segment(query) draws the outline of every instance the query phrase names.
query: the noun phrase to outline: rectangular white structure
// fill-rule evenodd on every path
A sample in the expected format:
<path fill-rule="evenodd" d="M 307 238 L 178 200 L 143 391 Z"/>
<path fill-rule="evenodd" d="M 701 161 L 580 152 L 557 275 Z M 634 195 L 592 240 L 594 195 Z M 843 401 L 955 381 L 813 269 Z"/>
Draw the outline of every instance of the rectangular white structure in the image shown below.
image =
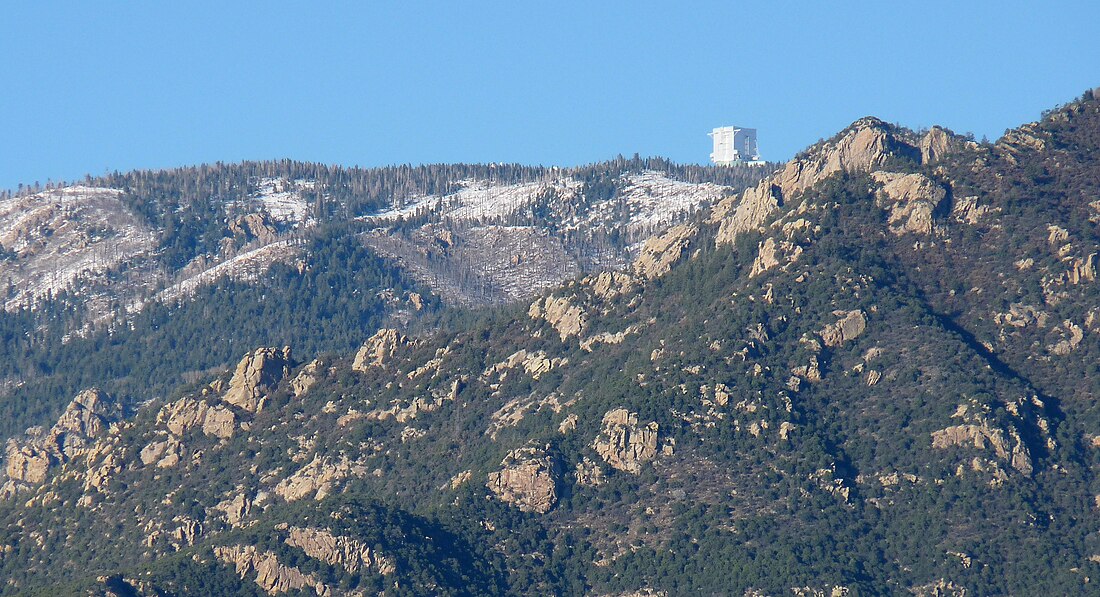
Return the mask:
<path fill-rule="evenodd" d="M 757 149 L 757 136 L 756 129 L 744 128 L 733 126 L 715 128 L 709 135 L 713 140 L 713 150 L 710 156 L 712 162 L 718 165 L 729 165 L 737 163 L 756 162 L 760 159 Z"/>

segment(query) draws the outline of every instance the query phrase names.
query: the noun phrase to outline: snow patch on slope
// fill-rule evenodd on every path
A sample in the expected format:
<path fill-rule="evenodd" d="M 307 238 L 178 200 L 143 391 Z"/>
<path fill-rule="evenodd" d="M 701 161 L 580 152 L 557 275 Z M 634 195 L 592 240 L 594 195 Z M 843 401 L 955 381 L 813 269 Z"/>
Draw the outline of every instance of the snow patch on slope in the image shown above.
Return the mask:
<path fill-rule="evenodd" d="M 120 190 L 77 185 L 14 197 L 0 202 L 0 240 L 5 254 L 0 262 L 0 281 L 7 286 L 4 301 L 5 309 L 12 310 L 66 290 L 81 291 L 81 282 L 100 279 L 121 264 L 149 254 L 156 247 L 155 233 L 122 203 Z"/>
<path fill-rule="evenodd" d="M 459 182 L 460 190 L 447 195 L 431 195 L 411 198 L 398 207 L 364 217 L 364 220 L 382 222 L 401 219 L 432 211 L 439 217 L 460 221 L 481 221 L 510 216 L 528 206 L 545 192 L 554 192 L 568 201 L 575 196 L 581 186 L 580 182 L 569 177 L 556 180 L 502 185 L 483 180 L 469 179 Z"/>
<path fill-rule="evenodd" d="M 296 228 L 300 226 L 311 226 L 314 222 L 310 214 L 309 204 L 301 193 L 316 188 L 316 181 L 299 179 L 289 180 L 278 178 L 263 178 L 253 181 L 255 189 L 245 202 L 230 202 L 226 207 L 230 209 L 237 208 L 250 212 L 265 211 L 273 221 L 281 225 Z"/>
<path fill-rule="evenodd" d="M 301 241 L 284 240 L 274 242 L 239 254 L 197 274 L 188 277 L 158 292 L 154 300 L 165 302 L 170 302 L 189 296 L 200 287 L 211 284 L 224 277 L 242 281 L 257 280 L 274 262 L 287 260 L 299 254 Z"/>

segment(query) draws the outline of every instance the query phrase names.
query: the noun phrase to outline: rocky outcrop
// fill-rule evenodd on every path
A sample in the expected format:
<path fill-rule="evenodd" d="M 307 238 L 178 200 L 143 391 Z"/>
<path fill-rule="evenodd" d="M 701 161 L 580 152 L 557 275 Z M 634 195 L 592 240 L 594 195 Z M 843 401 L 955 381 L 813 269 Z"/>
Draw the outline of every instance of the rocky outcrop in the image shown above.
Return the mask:
<path fill-rule="evenodd" d="M 546 513 L 556 504 L 558 491 L 558 465 L 548 453 L 549 445 L 543 448 L 525 447 L 511 451 L 501 462 L 502 470 L 489 473 L 487 487 L 499 500 L 514 505 L 523 512 Z"/>
<path fill-rule="evenodd" d="M 889 125 L 876 118 L 868 117 L 855 122 L 836 139 L 811 148 L 808 152 L 792 160 L 781 170 L 766 178 L 755 187 L 747 190 L 741 196 L 723 200 L 716 205 L 708 221 L 721 224 L 716 239 L 716 245 L 733 244 L 740 234 L 761 227 L 784 202 L 838 172 L 870 172 L 882 166 L 891 158 L 898 155 L 915 156 L 920 150 L 894 133 Z"/>
<path fill-rule="evenodd" d="M 606 463 L 618 470 L 636 474 L 640 473 L 643 464 L 654 459 L 658 451 L 658 424 L 654 422 L 639 426 L 637 414 L 623 408 L 609 410 L 602 419 L 602 430 L 592 444 L 594 449 Z"/>
<path fill-rule="evenodd" d="M 587 315 L 581 307 L 572 304 L 568 298 L 549 296 L 544 299 L 536 301 L 531 305 L 528 311 L 528 316 L 536 320 L 541 319 L 546 321 L 558 332 L 563 342 L 571 336 L 578 336 L 586 330 L 588 325 Z"/>
<path fill-rule="evenodd" d="M 89 453 L 95 439 L 103 434 L 111 422 L 117 420 L 121 414 L 121 409 L 103 392 L 97 389 L 89 389 L 78 394 L 69 404 L 53 426 L 44 433 L 40 427 L 31 429 L 23 441 L 12 439 L 7 442 L 5 468 L 10 483 L 35 485 L 45 481 L 50 467 L 68 462 Z M 9 494 L 16 488 L 6 486 L 3 494 Z"/>
<path fill-rule="evenodd" d="M 235 567 L 237 574 L 243 579 L 252 576 L 255 583 L 267 593 L 273 595 L 294 590 L 313 590 L 318 596 L 326 597 L 332 594 L 331 588 L 310 575 L 302 573 L 297 567 L 291 567 L 281 564 L 274 553 L 257 550 L 255 546 L 236 546 L 219 546 L 214 548 L 215 556 L 220 560 Z"/>
<path fill-rule="evenodd" d="M 601 485 L 607 480 L 603 470 L 598 463 L 585 456 L 581 461 L 576 464 L 574 472 L 574 477 L 578 485 L 587 486 L 597 486 Z"/>
<path fill-rule="evenodd" d="M 290 385 L 291 391 L 295 397 L 300 397 L 304 395 L 316 384 L 320 377 L 323 365 L 320 359 L 315 359 L 308 364 L 291 380 Z"/>
<path fill-rule="evenodd" d="M 164 440 L 151 442 L 142 449 L 139 455 L 141 461 L 145 466 L 154 465 L 159 468 L 171 468 L 177 465 L 180 461 L 182 457 L 183 446 L 176 437 L 170 436 Z"/>
<path fill-rule="evenodd" d="M 239 493 L 233 497 L 222 501 L 213 507 L 213 509 L 223 514 L 227 523 L 233 527 L 239 526 L 244 519 L 248 517 L 251 512 L 253 503 L 245 493 Z"/>
<path fill-rule="evenodd" d="M 248 240 L 257 240 L 262 244 L 268 244 L 277 240 L 278 232 L 268 216 L 262 213 L 251 213 L 239 217 L 229 222 L 227 228 L 231 235 L 243 237 Z"/>
<path fill-rule="evenodd" d="M 375 552 L 369 547 L 352 538 L 334 535 L 328 530 L 311 528 L 291 527 L 285 543 L 293 547 L 300 548 L 310 557 L 344 569 L 351 574 L 356 574 L 362 571 L 370 571 L 384 575 L 392 574 L 396 569 L 392 562 Z"/>
<path fill-rule="evenodd" d="M 235 413 L 224 405 L 211 405 L 204 400 L 197 400 L 193 398 L 184 398 L 164 406 L 158 413 L 157 422 L 165 426 L 172 435 L 178 438 L 185 436 L 192 429 L 201 429 L 205 435 L 226 439 L 231 438 L 237 426 L 237 418 Z"/>
<path fill-rule="evenodd" d="M 522 367 L 526 373 L 536 380 L 542 375 L 569 362 L 568 358 L 549 358 L 545 351 L 529 352 L 525 349 L 521 349 L 504 360 L 488 367 L 482 373 L 481 378 L 486 381 L 517 367 Z M 503 374 L 499 377 L 503 380 Z"/>
<path fill-rule="evenodd" d="M 617 272 L 603 272 L 593 277 L 585 278 L 584 283 L 588 285 L 595 296 L 606 301 L 611 301 L 634 290 L 637 286 L 635 279 L 631 276 L 625 273 Z"/>
<path fill-rule="evenodd" d="M 889 211 L 888 223 L 892 233 L 899 235 L 909 232 L 921 234 L 930 234 L 933 227 L 933 214 L 946 196 L 945 189 L 927 177 L 921 174 L 904 174 L 889 172 L 872 172 L 872 178 L 882 186 L 876 196 L 876 201 L 879 206 Z"/>
<path fill-rule="evenodd" d="M 1062 325 L 1055 329 L 1061 338 L 1058 341 L 1048 346 L 1047 350 L 1057 356 L 1066 356 L 1078 348 L 1084 337 L 1084 332 L 1081 327 L 1077 325 L 1070 320 L 1065 320 Z"/>
<path fill-rule="evenodd" d="M 837 311 L 833 314 L 841 317 L 836 323 L 828 325 L 818 333 L 826 347 L 836 347 L 861 335 L 866 330 L 866 319 L 862 310 L 854 310 L 850 311 Z"/>
<path fill-rule="evenodd" d="M 769 179 L 764 180 L 756 187 L 746 190 L 739 198 L 735 197 L 724 200 L 715 207 L 710 218 L 711 222 L 721 222 L 715 241 L 717 246 L 734 243 L 739 235 L 762 226 L 778 209 L 781 204 L 782 190 Z"/>
<path fill-rule="evenodd" d="M 398 349 L 409 345 L 409 339 L 395 329 L 380 329 L 366 341 L 356 353 L 352 367 L 353 371 L 365 372 L 373 368 L 382 368 L 392 358 Z"/>
<path fill-rule="evenodd" d="M 959 146 L 959 142 L 955 139 L 951 133 L 938 126 L 933 126 L 920 140 L 919 147 L 921 154 L 921 162 L 924 164 L 932 164 L 942 159 L 947 155 L 957 150 Z"/>
<path fill-rule="evenodd" d="M 633 271 L 638 275 L 651 280 L 662 276 L 670 271 L 673 263 L 680 259 L 684 251 L 690 244 L 696 232 L 694 227 L 687 225 L 678 225 L 671 228 L 663 234 L 647 239 L 633 265 Z"/>
<path fill-rule="evenodd" d="M 1033 472 L 1032 456 L 1016 427 L 1011 424 L 1004 428 L 995 424 L 988 416 L 988 407 L 979 408 L 972 405 L 960 405 L 953 417 L 963 420 L 962 424 L 950 426 L 931 433 L 932 447 L 936 449 L 945 449 L 954 447 L 967 448 L 984 451 L 991 451 L 997 460 L 1006 463 L 1024 475 L 1029 475 Z M 1019 415 L 1019 406 L 1013 405 L 1010 412 Z M 1042 420 L 1039 427 L 1049 427 Z"/>
<path fill-rule="evenodd" d="M 246 355 L 238 364 L 223 400 L 248 412 L 257 412 L 262 409 L 266 397 L 289 372 L 291 363 L 289 347 L 278 348 L 269 347 L 257 349 Z"/>
<path fill-rule="evenodd" d="M 362 476 L 364 472 L 361 467 L 350 462 L 345 458 L 335 462 L 328 458 L 317 455 L 313 460 L 291 476 L 278 483 L 274 489 L 275 493 L 288 502 L 295 501 L 307 497 L 311 497 L 316 500 L 320 500 L 331 494 L 335 484 L 351 476 Z"/>
<path fill-rule="evenodd" d="M 771 269 L 796 262 L 804 250 L 799 246 L 786 240 L 782 240 L 777 243 L 774 238 L 769 238 L 759 244 L 757 257 L 753 262 L 750 272 L 750 278 L 761 274 Z"/>
<path fill-rule="evenodd" d="M 39 484 L 45 481 L 51 462 L 49 454 L 43 449 L 34 445 L 21 445 L 13 439 L 8 441 L 6 453 L 6 470 L 9 480 L 30 484 Z"/>
<path fill-rule="evenodd" d="M 1071 261 L 1070 267 L 1067 273 L 1067 279 L 1068 283 L 1075 285 L 1085 282 L 1092 282 L 1097 280 L 1097 270 L 1096 263 L 1097 253 L 1092 253 L 1083 258 L 1076 258 Z"/>

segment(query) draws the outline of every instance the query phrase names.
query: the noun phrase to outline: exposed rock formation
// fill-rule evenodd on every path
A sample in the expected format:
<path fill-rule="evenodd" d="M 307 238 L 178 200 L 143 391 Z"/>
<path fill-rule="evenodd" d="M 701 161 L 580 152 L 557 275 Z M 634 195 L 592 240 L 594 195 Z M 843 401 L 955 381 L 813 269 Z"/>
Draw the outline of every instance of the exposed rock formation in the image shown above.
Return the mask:
<path fill-rule="evenodd" d="M 297 397 L 303 396 L 315 385 L 319 378 L 321 373 L 321 369 L 323 365 L 319 359 L 315 359 L 305 366 L 294 379 L 291 380 L 290 385 L 292 393 Z"/>
<path fill-rule="evenodd" d="M 627 274 L 619 272 L 603 272 L 594 277 L 585 278 L 584 282 L 590 286 L 595 296 L 608 301 L 613 300 L 624 294 L 628 293 L 635 289 L 637 285 L 635 279 L 631 276 Z"/>
<path fill-rule="evenodd" d="M 350 476 L 362 476 L 364 471 L 359 467 L 350 462 L 346 458 L 334 463 L 328 458 L 323 458 L 318 455 L 313 460 L 291 476 L 278 483 L 274 489 L 275 493 L 289 502 L 311 496 L 316 500 L 320 500 L 330 494 L 335 484 Z"/>
<path fill-rule="evenodd" d="M 870 172 L 882 166 L 893 156 L 917 154 L 918 149 L 892 132 L 887 124 L 875 118 L 867 117 L 857 121 L 842 133 L 838 139 L 812 148 L 808 153 L 792 160 L 781 170 L 766 178 L 755 187 L 747 190 L 739 197 L 725 199 L 717 204 L 710 217 L 711 222 L 722 222 L 716 238 L 716 245 L 732 244 L 741 233 L 761 227 L 782 203 L 837 172 Z"/>
<path fill-rule="evenodd" d="M 828 325 L 819 333 L 825 346 L 836 347 L 861 335 L 866 328 L 866 320 L 862 310 L 853 310 L 848 312 L 840 311 L 834 312 L 834 315 L 842 316 L 836 323 Z"/>
<path fill-rule="evenodd" d="M 556 463 L 547 452 L 549 445 L 544 448 L 530 447 L 520 448 L 512 451 L 501 462 L 502 470 L 489 473 L 487 487 L 502 501 L 514 505 L 524 512 L 547 513 L 557 501 L 557 480 L 558 472 Z"/>
<path fill-rule="evenodd" d="M 20 445 L 14 440 L 9 440 L 6 452 L 6 471 L 9 479 L 30 484 L 39 484 L 45 481 L 48 469 L 51 463 L 49 455 L 45 450 L 33 445 Z"/>
<path fill-rule="evenodd" d="M 139 455 L 140 459 L 144 465 L 154 465 L 160 468 L 170 468 L 176 466 L 181 460 L 183 447 L 179 440 L 174 436 L 170 436 L 164 440 L 151 442 L 142 449 Z"/>
<path fill-rule="evenodd" d="M 1081 343 L 1084 337 L 1084 332 L 1081 327 L 1066 319 L 1058 329 L 1061 334 L 1061 339 L 1046 348 L 1052 353 L 1057 356 L 1066 356 L 1075 350 Z"/>
<path fill-rule="evenodd" d="M 251 213 L 239 217 L 229 223 L 227 227 L 230 234 L 237 236 L 242 236 L 249 240 L 255 239 L 264 245 L 273 242 L 277 239 L 278 232 L 266 214 L 260 213 Z"/>
<path fill-rule="evenodd" d="M 288 373 L 291 364 L 289 347 L 277 348 L 268 347 L 257 349 L 246 355 L 239 363 L 230 382 L 228 391 L 223 397 L 224 401 L 249 412 L 257 412 L 262 409 L 264 399 Z"/>
<path fill-rule="evenodd" d="M 331 588 L 310 575 L 302 573 L 297 567 L 290 567 L 280 564 L 274 553 L 258 551 L 255 546 L 219 546 L 214 548 L 215 556 L 224 562 L 235 566 L 237 574 L 243 579 L 253 574 L 255 583 L 270 595 L 296 590 L 312 589 L 318 596 L 326 597 L 332 594 Z"/>
<path fill-rule="evenodd" d="M 961 406 L 955 416 L 964 420 L 964 424 L 956 425 L 932 432 L 932 448 L 943 449 L 952 447 L 971 448 L 979 450 L 991 449 L 996 458 L 1007 463 L 1024 475 L 1030 475 L 1033 470 L 1031 454 L 1017 430 L 1010 425 L 1007 430 L 995 426 L 986 416 L 974 413 L 972 408 Z"/>
<path fill-rule="evenodd" d="M 750 271 L 750 277 L 754 277 L 776 267 L 796 262 L 803 251 L 801 247 L 786 240 L 782 240 L 776 243 L 775 239 L 769 237 L 759 245 L 757 258 L 755 259 Z"/>
<path fill-rule="evenodd" d="M 610 332 L 601 332 L 583 339 L 580 342 L 581 349 L 587 352 L 592 352 L 597 344 L 605 344 L 612 345 L 622 343 L 628 335 L 637 333 L 639 329 L 637 325 L 632 325 L 621 331 L 612 333 Z"/>
<path fill-rule="evenodd" d="M 521 349 L 504 360 L 485 369 L 481 376 L 483 380 L 489 380 L 499 373 L 504 373 L 521 365 L 526 373 L 536 380 L 543 374 L 558 367 L 568 364 L 569 360 L 565 358 L 549 358 L 545 351 L 529 352 L 525 349 Z"/>
<path fill-rule="evenodd" d="M 104 393 L 97 389 L 89 389 L 76 396 L 48 432 L 43 433 L 41 428 L 31 429 L 25 441 L 9 440 L 6 447 L 6 470 L 10 483 L 39 484 L 45 481 L 49 468 L 87 454 L 96 438 L 104 432 L 109 424 L 120 416 L 120 408 Z M 15 488 L 6 486 L 3 494 L 10 494 Z"/>
<path fill-rule="evenodd" d="M 696 232 L 694 227 L 687 225 L 678 225 L 671 228 L 663 234 L 647 239 L 633 265 L 633 270 L 637 275 L 652 279 L 662 276 L 670 271 L 673 263 L 679 260 L 683 252 L 689 245 Z"/>
<path fill-rule="evenodd" d="M 602 431 L 593 442 L 593 447 L 603 460 L 615 469 L 636 474 L 640 473 L 642 464 L 655 458 L 657 454 L 658 444 L 658 424 L 654 422 L 639 426 L 637 415 L 624 408 L 618 408 L 610 411 L 604 415 Z"/>
<path fill-rule="evenodd" d="M 352 367 L 354 371 L 365 372 L 372 368 L 384 367 L 399 348 L 409 345 L 409 339 L 395 329 L 380 329 L 364 343 L 355 356 Z"/>
<path fill-rule="evenodd" d="M 335 566 L 340 566 L 353 575 L 363 570 L 370 570 L 383 575 L 392 574 L 396 569 L 389 560 L 372 551 L 369 547 L 352 538 L 333 535 L 329 530 L 297 527 L 291 527 L 285 544 L 302 549 L 308 556 Z"/>
<path fill-rule="evenodd" d="M 574 472 L 574 476 L 578 485 L 598 486 L 603 484 L 606 480 L 603 470 L 599 464 L 587 457 L 584 457 L 581 462 L 577 462 Z"/>
<path fill-rule="evenodd" d="M 239 526 L 244 519 L 250 514 L 252 507 L 252 502 L 245 493 L 240 493 L 231 498 L 223 501 L 214 506 L 213 509 L 222 513 L 230 526 L 235 527 Z"/>
<path fill-rule="evenodd" d="M 921 162 L 924 164 L 930 164 L 938 161 L 956 149 L 959 143 L 944 129 L 938 126 L 933 126 L 922 138 L 919 145 L 921 156 Z"/>
<path fill-rule="evenodd" d="M 781 201 L 781 190 L 768 177 L 756 187 L 746 190 L 739 199 L 735 197 L 724 200 L 715 207 L 710 218 L 712 222 L 721 222 L 716 238 L 716 245 L 733 244 L 739 235 L 762 226 L 772 214 L 778 211 Z"/>
<path fill-rule="evenodd" d="M 946 191 L 932 180 L 921 174 L 904 174 L 888 172 L 872 172 L 872 178 L 882 186 L 877 195 L 877 203 L 891 212 L 888 220 L 891 232 L 898 235 L 908 232 L 923 234 L 931 233 L 933 225 L 932 215 L 946 196 Z"/>
<path fill-rule="evenodd" d="M 542 319 L 548 322 L 552 327 L 558 331 L 563 342 L 569 337 L 582 334 L 587 328 L 587 315 L 581 307 L 573 305 L 568 298 L 548 296 L 544 299 L 536 301 L 529 307 L 528 314 L 532 319 Z"/>
<path fill-rule="evenodd" d="M 164 406 L 158 413 L 157 422 L 164 425 L 173 436 L 182 437 L 193 428 L 201 428 L 205 435 L 218 437 L 224 439 L 232 437 L 237 423 L 236 415 L 227 407 L 220 405 L 211 405 L 204 400 L 196 400 L 192 398 L 183 398 L 175 402 Z"/>

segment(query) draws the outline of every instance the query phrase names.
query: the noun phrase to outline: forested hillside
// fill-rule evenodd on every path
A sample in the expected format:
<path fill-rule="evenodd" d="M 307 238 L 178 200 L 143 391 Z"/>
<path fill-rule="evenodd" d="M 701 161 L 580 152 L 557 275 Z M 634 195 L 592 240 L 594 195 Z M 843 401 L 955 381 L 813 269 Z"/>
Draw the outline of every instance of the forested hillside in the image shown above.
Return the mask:
<path fill-rule="evenodd" d="M 598 174 L 549 175 L 533 195 L 518 168 L 504 188 L 485 184 L 410 189 L 408 202 L 347 208 L 365 235 L 319 225 L 301 256 L 245 283 L 219 281 L 170 309 L 143 311 L 129 329 L 73 341 L 38 358 L 43 366 L 92 359 L 66 393 L 73 400 L 55 422 L 9 441 L 0 518 L 0 573 L 10 594 L 231 594 L 964 595 L 1091 594 L 1100 575 L 1097 468 L 1100 464 L 1100 282 L 1100 100 L 1090 92 L 989 144 L 938 128 L 915 132 L 865 117 L 738 192 L 722 172 L 623 161 L 607 166 L 616 185 L 601 199 Z M 500 279 L 487 269 L 458 276 L 457 254 L 492 227 L 548 229 L 558 222 L 556 263 L 575 263 L 573 273 L 521 300 L 490 292 Z M 110 378 L 159 386 L 154 400 L 125 409 L 115 397 L 128 389 L 91 390 L 98 367 Z M 709 192 L 705 207 L 661 215 L 639 190 L 658 184 L 687 204 Z M 201 363 L 240 359 L 235 368 L 173 370 L 154 350 L 180 355 L 185 346 Z M 621 268 L 603 271 L 577 247 L 615 246 Z M 387 262 L 369 252 L 419 240 L 422 252 Z M 648 227 L 641 213 L 663 222 L 644 243 L 630 236 Z M 238 338 L 210 345 L 230 328 Z M 493 305 L 469 309 L 475 295 Z M 603 218 L 619 204 L 622 218 Z"/>

